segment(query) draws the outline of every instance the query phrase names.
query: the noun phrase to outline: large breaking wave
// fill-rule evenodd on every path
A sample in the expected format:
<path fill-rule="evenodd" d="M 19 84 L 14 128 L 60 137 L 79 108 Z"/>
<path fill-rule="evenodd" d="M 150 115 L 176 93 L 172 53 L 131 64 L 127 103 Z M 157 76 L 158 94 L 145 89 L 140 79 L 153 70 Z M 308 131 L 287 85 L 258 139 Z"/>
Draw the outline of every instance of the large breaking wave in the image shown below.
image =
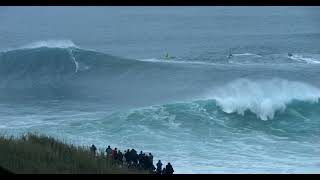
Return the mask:
<path fill-rule="evenodd" d="M 121 123 L 133 123 L 141 124 L 145 126 L 156 127 L 156 129 L 169 129 L 173 131 L 181 130 L 186 131 L 190 130 L 193 134 L 208 132 L 214 129 L 216 136 L 223 135 L 224 137 L 227 133 L 236 133 L 240 131 L 260 131 L 284 138 L 300 138 L 313 136 L 319 132 L 319 123 L 318 119 L 320 108 L 319 98 L 320 96 L 320 89 L 308 84 L 281 79 L 261 80 L 238 79 L 212 91 L 198 100 L 179 102 L 132 109 L 128 111 L 116 112 L 107 117 L 110 121 Z"/>
<path fill-rule="evenodd" d="M 50 40 L 48 41 L 42 41 L 36 42 L 20 47 L 16 49 L 12 49 L 8 51 L 1 52 L 0 57 L 0 63 L 1 67 L 0 71 L 1 75 L 16 74 L 23 72 L 25 76 L 26 75 L 37 73 L 41 73 L 47 75 L 52 74 L 62 74 L 75 73 L 88 70 L 91 66 L 96 69 L 111 62 L 115 63 L 122 58 L 116 57 L 94 51 L 81 49 L 77 46 L 71 41 L 63 40 Z"/>
<path fill-rule="evenodd" d="M 116 112 L 105 118 L 113 122 L 122 123 L 133 123 L 154 127 L 159 130 L 164 129 L 168 129 L 172 131 L 182 130 L 187 131 L 189 130 L 196 134 L 202 134 L 206 132 L 210 129 L 214 129 L 216 135 L 229 133 L 233 133 L 250 130 L 266 132 L 276 136 L 297 138 L 295 137 L 306 137 L 319 133 L 319 128 L 318 113 L 320 109 L 319 102 L 311 102 L 294 100 L 284 106 L 286 107 L 281 110 L 282 111 L 274 109 L 275 114 L 272 120 L 270 119 L 266 121 L 262 120 L 260 116 L 249 110 L 241 115 L 237 113 L 226 113 L 216 100 L 197 100 L 199 101 L 186 102 L 158 105 L 142 108 L 133 109 L 128 111 L 120 112 Z"/>
<path fill-rule="evenodd" d="M 61 41 L 53 40 L 32 43 L 13 50 L 2 52 L 0 55 L 0 86 L 3 94 L 8 88 L 8 92 L 17 93 L 14 89 L 20 89 L 19 94 L 26 93 L 28 88 L 33 88 L 30 92 L 34 92 L 37 96 L 48 91 L 54 91 L 68 95 L 75 94 L 87 88 L 89 93 L 93 92 L 91 88 L 95 86 L 103 92 L 107 90 L 103 90 L 101 83 L 112 83 L 111 86 L 115 86 L 121 76 L 133 71 L 136 71 L 127 77 L 134 75 L 139 76 L 147 74 L 151 75 L 154 70 L 162 69 L 163 73 L 164 81 L 168 81 L 166 74 L 173 72 L 177 69 L 163 68 L 160 66 L 156 69 L 151 69 L 155 66 L 152 62 L 147 66 L 141 66 L 149 63 L 147 62 L 121 58 L 94 51 L 81 49 L 71 41 L 63 40 Z M 320 90 L 313 86 L 305 83 L 277 78 L 266 80 L 253 80 L 241 78 L 215 87 L 204 95 L 199 95 L 201 100 L 214 100 L 216 106 L 216 110 L 229 114 L 236 114 L 244 116 L 249 113 L 255 114 L 258 118 L 263 120 L 274 119 L 276 113 L 284 112 L 288 106 L 297 101 L 301 103 L 317 103 L 320 96 Z M 155 79 L 148 81 L 153 83 Z M 87 86 L 86 83 L 92 83 Z M 145 81 L 145 77 L 141 80 Z M 102 100 L 105 97 L 101 96 Z M 125 84 L 130 82 L 123 82 Z"/>
<path fill-rule="evenodd" d="M 134 61 L 117 57 L 95 51 L 82 49 L 77 46 L 71 41 L 63 41 L 52 40 L 46 41 L 36 42 L 0 53 L 0 86 L 1 94 L 0 98 L 15 98 L 19 96 L 24 97 L 62 97 L 67 98 L 73 96 L 87 97 L 90 91 L 93 93 L 93 86 L 96 90 L 101 83 L 97 79 L 113 78 L 118 76 L 133 64 L 139 64 Z M 79 93 L 83 90 L 86 94 Z"/>
<path fill-rule="evenodd" d="M 258 116 L 261 120 L 273 119 L 276 112 L 285 110 L 287 105 L 291 103 L 296 100 L 298 101 L 315 103 L 318 102 L 320 95 L 320 89 L 304 83 L 300 82 L 294 82 L 286 80 L 280 79 L 263 80 L 255 81 L 250 80 L 246 79 L 239 79 L 234 81 L 216 89 L 215 91 L 208 95 L 208 99 L 209 98 L 216 100 L 217 104 L 224 112 L 229 113 L 237 113 L 243 115 L 246 111 L 250 111 Z"/>

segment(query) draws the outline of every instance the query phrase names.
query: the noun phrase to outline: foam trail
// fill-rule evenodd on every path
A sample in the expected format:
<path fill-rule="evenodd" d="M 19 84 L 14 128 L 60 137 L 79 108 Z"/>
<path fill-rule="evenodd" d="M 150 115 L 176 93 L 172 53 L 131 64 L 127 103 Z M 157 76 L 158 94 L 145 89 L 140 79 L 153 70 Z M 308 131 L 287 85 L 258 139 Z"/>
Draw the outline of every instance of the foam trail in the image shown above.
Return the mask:
<path fill-rule="evenodd" d="M 242 53 L 238 54 L 233 54 L 233 56 L 250 56 L 263 57 L 261 56 L 256 54 L 250 53 Z"/>
<path fill-rule="evenodd" d="M 290 110 L 290 112 L 298 117 L 299 117 L 305 120 L 306 121 L 310 121 L 312 120 L 304 116 L 298 112 L 294 110 Z"/>
<path fill-rule="evenodd" d="M 77 73 L 79 68 L 79 63 L 77 62 L 75 57 L 74 57 L 72 49 L 71 49 L 67 52 L 69 52 L 71 58 L 75 64 L 75 73 Z"/>
<path fill-rule="evenodd" d="M 208 65 L 217 65 L 217 63 L 211 63 L 196 61 L 186 61 L 178 60 L 180 61 L 174 60 L 170 60 L 160 59 L 154 58 L 151 58 L 147 59 L 135 59 L 139 61 L 152 62 L 167 63 L 187 64 L 193 64 Z"/>
<path fill-rule="evenodd" d="M 290 56 L 289 58 L 296 61 L 303 62 L 311 64 L 319 64 L 320 62 L 320 61 L 317 60 L 317 59 L 309 57 L 304 57 L 301 55 L 292 55 L 294 56 Z"/>
<path fill-rule="evenodd" d="M 260 119 L 264 120 L 273 119 L 276 111 L 284 111 L 287 105 L 294 100 L 312 102 L 318 102 L 318 98 L 320 97 L 320 90 L 317 88 L 310 85 L 299 82 L 294 82 L 281 79 L 263 80 L 257 81 L 253 81 L 246 79 L 238 79 L 222 87 L 215 89 L 214 92 L 210 92 L 206 97 L 209 99 L 214 99 L 224 112 L 229 113 L 237 113 L 243 115 L 248 110 L 257 115 Z"/>

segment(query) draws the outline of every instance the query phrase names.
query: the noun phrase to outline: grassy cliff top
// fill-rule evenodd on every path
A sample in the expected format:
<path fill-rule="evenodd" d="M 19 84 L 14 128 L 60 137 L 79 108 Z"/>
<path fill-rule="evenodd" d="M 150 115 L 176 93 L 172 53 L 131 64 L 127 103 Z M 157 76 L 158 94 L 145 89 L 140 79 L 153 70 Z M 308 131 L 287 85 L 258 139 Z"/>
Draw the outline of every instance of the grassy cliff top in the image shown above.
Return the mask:
<path fill-rule="evenodd" d="M 50 173 L 59 174 L 67 173 L 68 174 L 146 174 L 149 172 L 136 169 L 131 169 L 117 165 L 111 159 L 107 159 L 103 153 L 93 155 L 89 148 L 90 147 L 81 147 L 70 144 L 67 144 L 48 136 L 32 134 L 28 134 L 20 137 L 0 137 L 0 167 L 1 167 L 13 173 L 42 174 Z"/>

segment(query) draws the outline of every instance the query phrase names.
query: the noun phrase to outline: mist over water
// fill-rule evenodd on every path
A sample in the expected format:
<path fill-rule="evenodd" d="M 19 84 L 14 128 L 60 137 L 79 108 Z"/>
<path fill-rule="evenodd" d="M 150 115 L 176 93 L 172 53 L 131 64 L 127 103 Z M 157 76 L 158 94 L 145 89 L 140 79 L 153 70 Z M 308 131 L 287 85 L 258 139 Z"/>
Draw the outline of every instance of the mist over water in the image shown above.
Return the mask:
<path fill-rule="evenodd" d="M 0 14 L 0 116 L 0 134 L 9 135 L 16 135 L 30 131 L 44 133 L 80 145 L 89 145 L 93 143 L 100 148 L 104 148 L 108 145 L 122 149 L 133 148 L 153 153 L 156 161 L 160 158 L 164 163 L 171 162 L 176 173 L 317 173 L 320 166 L 319 145 L 320 126 L 319 115 L 320 80 L 319 21 L 319 11 L 317 7 L 59 7 L 0 7 Z"/>

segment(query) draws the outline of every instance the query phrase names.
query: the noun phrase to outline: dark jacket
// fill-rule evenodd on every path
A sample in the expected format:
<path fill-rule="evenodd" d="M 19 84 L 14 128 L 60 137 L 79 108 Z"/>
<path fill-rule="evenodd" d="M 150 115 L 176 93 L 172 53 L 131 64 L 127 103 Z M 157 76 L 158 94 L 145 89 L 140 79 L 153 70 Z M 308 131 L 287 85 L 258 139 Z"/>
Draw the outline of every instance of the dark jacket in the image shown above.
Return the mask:
<path fill-rule="evenodd" d="M 168 164 L 167 166 L 166 164 L 166 173 L 169 174 L 173 174 L 174 171 L 172 166 L 170 165 L 172 164 Z"/>

